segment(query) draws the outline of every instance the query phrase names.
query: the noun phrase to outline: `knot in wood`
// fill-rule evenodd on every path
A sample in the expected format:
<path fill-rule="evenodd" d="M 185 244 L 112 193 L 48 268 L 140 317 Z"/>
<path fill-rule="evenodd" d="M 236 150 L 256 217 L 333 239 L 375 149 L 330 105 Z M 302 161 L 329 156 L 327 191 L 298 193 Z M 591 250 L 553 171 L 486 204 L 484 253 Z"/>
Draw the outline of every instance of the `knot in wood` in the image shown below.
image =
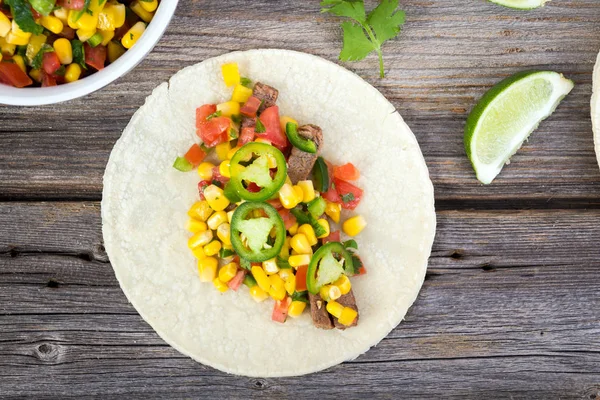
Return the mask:
<path fill-rule="evenodd" d="M 34 351 L 37 358 L 44 362 L 53 361 L 57 359 L 59 354 L 59 347 L 51 343 L 42 343 L 36 347 Z"/>
<path fill-rule="evenodd" d="M 258 390 L 263 390 L 267 388 L 267 386 L 268 386 L 266 381 L 262 379 L 254 379 L 252 383 L 252 388 Z"/>

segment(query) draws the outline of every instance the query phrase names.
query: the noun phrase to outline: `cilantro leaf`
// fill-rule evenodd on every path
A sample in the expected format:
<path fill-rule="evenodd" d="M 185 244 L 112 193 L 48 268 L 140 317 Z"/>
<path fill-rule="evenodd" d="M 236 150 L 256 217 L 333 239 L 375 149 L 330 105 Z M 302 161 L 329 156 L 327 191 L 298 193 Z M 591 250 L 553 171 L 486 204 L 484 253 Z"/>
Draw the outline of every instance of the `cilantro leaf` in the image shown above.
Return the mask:
<path fill-rule="evenodd" d="M 383 43 L 398 36 L 405 19 L 405 13 L 398 8 L 399 0 L 380 0 L 379 5 L 370 12 L 367 16 L 365 15 L 364 0 L 322 0 L 320 4 L 322 8 L 321 12 L 351 19 L 353 21 L 346 21 L 341 24 L 343 31 L 343 47 L 339 57 L 343 61 L 357 61 L 363 59 L 374 50 L 378 55 L 380 70 L 380 78 L 384 77 L 383 53 L 381 47 Z"/>
<path fill-rule="evenodd" d="M 5 4 L 9 5 L 13 17 L 16 23 L 22 31 L 31 33 L 36 34 L 41 34 L 43 31 L 43 27 L 35 22 L 29 3 L 24 0 L 6 0 Z"/>
<path fill-rule="evenodd" d="M 352 201 L 355 200 L 355 197 L 353 193 L 348 193 L 343 195 L 342 194 L 341 198 L 344 203 L 347 203 Z"/>
<path fill-rule="evenodd" d="M 30 65 L 33 69 L 37 69 L 41 68 L 43 61 L 43 57 L 45 53 L 51 52 L 55 51 L 53 47 L 49 45 L 44 43 L 38 52 L 34 57 Z"/>
<path fill-rule="evenodd" d="M 264 133 L 266 132 L 266 128 L 259 118 L 256 118 L 255 131 L 255 133 Z"/>

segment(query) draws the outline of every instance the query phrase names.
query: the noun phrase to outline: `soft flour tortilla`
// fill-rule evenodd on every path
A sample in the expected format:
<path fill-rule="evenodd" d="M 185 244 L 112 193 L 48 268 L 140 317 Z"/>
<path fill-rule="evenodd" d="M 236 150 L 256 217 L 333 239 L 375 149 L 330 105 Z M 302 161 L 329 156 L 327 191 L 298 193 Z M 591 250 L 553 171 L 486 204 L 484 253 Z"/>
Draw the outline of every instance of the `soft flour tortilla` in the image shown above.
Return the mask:
<path fill-rule="evenodd" d="M 357 357 L 382 340 L 403 318 L 416 297 L 423 282 L 435 232 L 435 221 L 433 190 L 426 166 L 415 137 L 391 104 L 376 90 L 356 75 L 335 64 L 311 55 L 281 50 L 255 50 L 227 54 L 184 69 L 158 87 L 135 114 L 111 154 L 104 178 L 102 213 L 105 246 L 123 291 L 141 315 L 165 341 L 181 352 L 200 362 L 229 373 L 261 377 L 291 376 L 314 372 Z M 175 157 L 184 153 L 197 138 L 195 132 L 195 108 L 203 104 L 222 102 L 230 98 L 231 89 L 224 86 L 219 68 L 225 62 L 237 62 L 243 76 L 272 85 L 280 91 L 278 103 L 282 115 L 291 115 L 301 123 L 312 123 L 323 127 L 325 139 L 324 156 L 335 163 L 353 162 L 363 174 L 358 184 L 365 192 L 364 199 L 356 211 L 364 215 L 369 225 L 357 239 L 368 274 L 352 279 L 360 315 L 359 326 L 344 331 L 336 330 L 326 331 L 315 328 L 307 312 L 299 319 L 289 318 L 285 325 L 270 321 L 273 303 L 270 299 L 259 304 L 252 300 L 246 288 L 221 294 L 209 283 L 199 282 L 194 258 L 187 247 L 188 234 L 184 229 L 188 208 L 197 198 L 198 174 L 177 172 L 172 166 Z"/>
<path fill-rule="evenodd" d="M 600 55 L 599 53 L 596 63 L 593 74 L 593 94 L 591 100 L 591 112 L 593 133 L 594 137 L 595 149 L 597 160 L 600 166 Z"/>

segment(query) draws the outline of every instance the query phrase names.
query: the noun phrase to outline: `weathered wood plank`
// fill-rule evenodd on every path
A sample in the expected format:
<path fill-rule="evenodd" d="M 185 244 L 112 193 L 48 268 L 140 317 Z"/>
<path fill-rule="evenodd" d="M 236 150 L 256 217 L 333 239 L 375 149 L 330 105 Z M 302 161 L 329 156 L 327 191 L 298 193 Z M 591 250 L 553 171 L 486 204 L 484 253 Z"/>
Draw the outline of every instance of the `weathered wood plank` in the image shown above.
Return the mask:
<path fill-rule="evenodd" d="M 331 394 L 347 393 L 351 398 L 444 397 L 589 398 L 600 390 L 600 316 L 598 244 L 600 210 L 526 211 L 517 212 L 479 211 L 438 213 L 439 227 L 429 272 L 422 292 L 403 323 L 378 346 L 354 361 L 304 378 L 272 379 L 251 379 L 232 377 L 195 363 L 164 344 L 125 299 L 101 250 L 99 203 L 0 203 L 0 226 L 7 227 L 0 232 L 0 373 L 4 395 L 54 396 L 63 398 L 90 395 L 100 396 L 163 397 L 225 396 L 233 398 L 301 398 L 322 397 L 324 388 Z M 40 225 L 26 230 L 32 220 Z"/>
<path fill-rule="evenodd" d="M 387 78 L 379 80 L 375 57 L 346 65 L 380 89 L 397 107 L 417 135 L 429 166 L 439 200 L 470 199 L 475 206 L 478 200 L 508 199 L 518 206 L 526 206 L 530 199 L 579 199 L 594 201 L 600 196 L 600 174 L 593 151 L 589 113 L 592 68 L 600 45 L 600 7 L 596 0 L 554 1 L 541 10 L 527 13 L 506 10 L 485 1 L 440 0 L 435 2 L 408 0 L 402 2 L 407 12 L 407 21 L 401 38 L 385 45 Z M 180 68 L 228 51 L 261 47 L 281 47 L 304 51 L 335 60 L 342 45 L 338 19 L 319 14 L 318 2 L 224 1 L 188 1 L 180 2 L 177 14 L 164 37 L 151 55 L 131 73 L 101 91 L 66 105 L 29 108 L 0 107 L 0 147 L 11 151 L 0 152 L 0 199 L 83 199 L 96 200 L 100 198 L 102 173 L 112 146 L 135 110 L 158 82 L 165 81 Z M 545 122 L 498 180 L 491 187 L 482 187 L 477 182 L 463 151 L 462 132 L 466 115 L 479 97 L 497 81 L 515 72 L 530 68 L 546 68 L 561 71 L 576 81 L 577 87 L 551 119 Z"/>

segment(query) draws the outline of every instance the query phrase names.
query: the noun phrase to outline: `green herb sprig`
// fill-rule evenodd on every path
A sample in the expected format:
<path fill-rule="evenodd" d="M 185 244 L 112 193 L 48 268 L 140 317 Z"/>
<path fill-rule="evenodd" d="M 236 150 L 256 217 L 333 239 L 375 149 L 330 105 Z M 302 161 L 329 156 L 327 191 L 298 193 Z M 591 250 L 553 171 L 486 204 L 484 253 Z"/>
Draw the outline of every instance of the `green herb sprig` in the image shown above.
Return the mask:
<path fill-rule="evenodd" d="M 378 6 L 367 15 L 365 11 L 363 0 L 322 0 L 320 4 L 322 8 L 321 12 L 335 14 L 333 15 L 349 18 L 353 21 L 346 21 L 341 24 L 343 31 L 343 47 L 338 58 L 343 61 L 360 61 L 374 50 L 378 55 L 381 78 L 385 77 L 382 48 L 383 43 L 398 36 L 405 21 L 405 14 L 403 10 L 398 9 L 399 0 L 381 0 Z"/>

